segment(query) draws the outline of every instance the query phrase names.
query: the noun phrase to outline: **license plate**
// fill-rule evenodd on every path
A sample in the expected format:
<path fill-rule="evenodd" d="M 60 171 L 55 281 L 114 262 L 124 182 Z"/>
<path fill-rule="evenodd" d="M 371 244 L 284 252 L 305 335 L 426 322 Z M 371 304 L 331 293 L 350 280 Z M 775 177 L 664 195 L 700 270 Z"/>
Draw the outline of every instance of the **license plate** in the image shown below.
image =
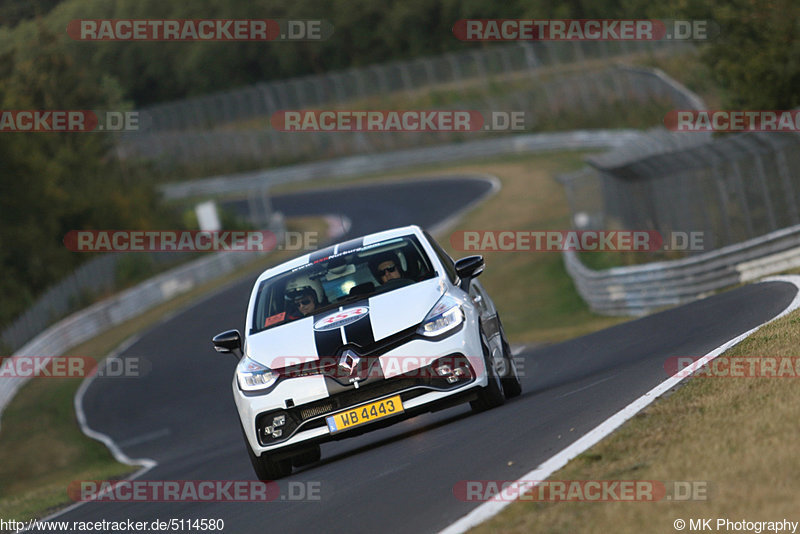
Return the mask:
<path fill-rule="evenodd" d="M 397 395 L 392 397 L 346 410 L 327 417 L 326 421 L 331 433 L 339 432 L 345 430 L 370 422 L 404 412 L 400 396 Z"/>

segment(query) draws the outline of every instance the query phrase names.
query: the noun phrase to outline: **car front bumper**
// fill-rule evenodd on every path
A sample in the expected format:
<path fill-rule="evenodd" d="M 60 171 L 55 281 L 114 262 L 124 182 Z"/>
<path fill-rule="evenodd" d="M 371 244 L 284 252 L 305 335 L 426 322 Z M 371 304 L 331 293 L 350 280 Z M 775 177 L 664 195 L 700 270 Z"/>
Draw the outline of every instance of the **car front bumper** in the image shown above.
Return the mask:
<path fill-rule="evenodd" d="M 281 380 L 265 394 L 242 393 L 234 377 L 233 384 L 234 397 L 248 442 L 256 456 L 267 452 L 278 458 L 318 443 L 350 437 L 393 424 L 422 413 L 442 409 L 474 399 L 479 387 L 487 386 L 487 378 L 477 325 L 468 319 L 461 330 L 443 339 L 435 340 L 416 338 L 377 357 L 386 378 L 366 383 L 358 388 L 351 387 L 332 395 L 329 379 L 322 375 L 302 376 Z M 332 414 L 400 394 L 404 412 L 332 434 L 325 419 Z M 440 378 L 429 378 L 429 373 L 414 373 L 438 358 L 463 357 L 470 363 L 471 373 L 469 378 L 450 385 Z M 265 430 L 279 414 L 286 414 L 286 424 L 281 425 L 279 438 L 274 439 Z"/>

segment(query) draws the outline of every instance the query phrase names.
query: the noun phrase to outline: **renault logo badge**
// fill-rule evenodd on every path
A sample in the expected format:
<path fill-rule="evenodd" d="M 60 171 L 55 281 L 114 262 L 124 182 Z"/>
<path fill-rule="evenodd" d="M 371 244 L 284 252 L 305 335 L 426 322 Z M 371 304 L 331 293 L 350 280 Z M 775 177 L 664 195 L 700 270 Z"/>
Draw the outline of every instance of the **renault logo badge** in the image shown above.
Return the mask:
<path fill-rule="evenodd" d="M 352 350 L 348 349 L 343 352 L 339 360 L 339 369 L 348 375 L 352 375 L 355 369 L 360 361 L 360 357 Z"/>

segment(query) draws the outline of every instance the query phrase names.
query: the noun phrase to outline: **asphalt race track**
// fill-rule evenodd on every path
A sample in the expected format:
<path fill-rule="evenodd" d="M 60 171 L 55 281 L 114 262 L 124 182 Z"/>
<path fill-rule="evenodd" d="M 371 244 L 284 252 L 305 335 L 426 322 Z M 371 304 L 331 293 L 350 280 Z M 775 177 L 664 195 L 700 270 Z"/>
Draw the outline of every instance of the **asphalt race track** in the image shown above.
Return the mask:
<path fill-rule="evenodd" d="M 524 352 L 523 395 L 494 410 L 473 416 L 468 405 L 422 416 L 359 437 L 322 445 L 322 462 L 296 471 L 279 483 L 285 498 L 289 483 L 319 482 L 319 500 L 310 501 L 277 500 L 269 503 L 88 503 L 59 516 L 58 521 L 134 520 L 141 521 L 212 518 L 225 520 L 225 533 L 302 532 L 437 532 L 478 505 L 455 499 L 452 486 L 462 480 L 513 480 L 525 474 L 668 377 L 663 364 L 671 356 L 701 356 L 741 333 L 779 314 L 793 299 L 797 289 L 789 283 L 771 282 L 751 285 L 560 344 Z M 190 307 L 143 334 L 123 355 L 149 359 L 153 368 L 141 378 L 104 378 L 95 380 L 87 392 L 83 404 L 90 428 L 110 435 L 129 457 L 155 459 L 159 464 L 142 477 L 148 480 L 252 480 L 254 476 L 243 443 L 230 390 L 235 358 L 214 353 L 209 339 L 218 331 L 241 327 L 252 280 L 245 280 Z M 352 220 L 351 236 L 409 223 L 431 226 L 490 190 L 489 182 L 477 180 L 441 180 L 352 187 L 274 197 L 273 206 L 289 215 L 342 213 Z"/>

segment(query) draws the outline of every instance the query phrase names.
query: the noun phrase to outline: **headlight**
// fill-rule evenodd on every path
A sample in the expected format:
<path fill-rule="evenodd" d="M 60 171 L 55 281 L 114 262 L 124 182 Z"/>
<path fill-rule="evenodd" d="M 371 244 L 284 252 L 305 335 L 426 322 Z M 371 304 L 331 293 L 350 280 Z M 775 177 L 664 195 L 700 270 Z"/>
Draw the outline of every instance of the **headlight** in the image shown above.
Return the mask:
<path fill-rule="evenodd" d="M 458 301 L 446 295 L 444 295 L 431 310 L 423 321 L 417 331 L 420 334 L 427 337 L 434 337 L 439 336 L 460 326 L 465 321 L 465 316 Z"/>
<path fill-rule="evenodd" d="M 267 367 L 245 356 L 239 363 L 236 369 L 236 376 L 240 389 L 244 391 L 255 391 L 268 388 L 275 383 L 279 375 Z"/>

